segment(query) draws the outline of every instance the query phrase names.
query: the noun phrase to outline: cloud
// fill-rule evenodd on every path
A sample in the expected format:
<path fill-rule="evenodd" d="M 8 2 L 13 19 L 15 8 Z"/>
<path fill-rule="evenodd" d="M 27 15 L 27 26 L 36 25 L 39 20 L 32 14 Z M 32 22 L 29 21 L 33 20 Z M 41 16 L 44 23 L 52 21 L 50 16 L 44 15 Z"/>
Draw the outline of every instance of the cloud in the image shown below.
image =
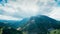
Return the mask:
<path fill-rule="evenodd" d="M 17 0 L 16 2 L 14 2 L 10 0 L 10 1 L 8 1 L 8 3 L 3 7 L 0 8 L 0 9 L 3 9 L 5 11 L 5 14 L 4 15 L 10 15 L 11 16 L 17 17 L 20 16 L 20 17 L 24 17 L 25 16 L 25 17 L 29 17 L 29 16 L 35 15 L 37 12 L 38 11 L 38 6 L 35 3 L 38 0 L 34 0 L 34 1 L 31 0 L 26 0 L 26 1 L 25 0 L 23 1 L 21 0 L 19 1 L 19 0 Z M 22 1 L 22 2 L 21 1 Z M 31 1 L 32 1 L 32 2 Z M 35 1 L 35 2 L 34 2 Z M 19 15 L 18 15 L 19 14 Z"/>
<path fill-rule="evenodd" d="M 19 18 L 23 17 L 21 18 L 29 17 L 42 14 L 47 14 L 53 11 L 52 10 L 53 6 L 55 6 L 55 2 L 52 0 L 8 0 L 7 2 L 9 3 L 5 3 L 4 6 L 0 5 L 0 9 L 2 9 L 4 11 L 3 14 L 4 15 L 10 16 L 18 18 Z M 2 13 L 1 12 L 1 14 L 2 14 Z"/>
<path fill-rule="evenodd" d="M 48 16 L 56 20 L 59 20 L 60 22 L 60 7 L 54 7 L 52 12 L 51 13 L 50 12 Z"/>
<path fill-rule="evenodd" d="M 4 15 L 0 15 L 0 20 L 21 20 L 21 18 L 16 18 L 9 16 Z"/>

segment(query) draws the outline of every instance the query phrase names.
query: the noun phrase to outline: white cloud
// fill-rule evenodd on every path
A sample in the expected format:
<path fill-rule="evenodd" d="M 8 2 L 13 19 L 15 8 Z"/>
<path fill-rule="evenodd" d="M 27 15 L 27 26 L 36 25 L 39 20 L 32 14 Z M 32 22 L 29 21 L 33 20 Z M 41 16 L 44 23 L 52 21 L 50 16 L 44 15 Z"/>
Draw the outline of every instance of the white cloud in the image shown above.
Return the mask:
<path fill-rule="evenodd" d="M 4 15 L 13 16 L 13 17 L 17 17 L 18 18 L 18 17 L 29 17 L 29 16 L 33 16 L 37 14 L 46 14 L 49 13 L 49 10 L 51 12 L 50 9 L 52 9 L 52 4 L 49 5 L 48 2 L 50 2 L 50 3 L 54 3 L 53 0 L 52 0 L 52 2 L 51 2 L 51 0 L 16 0 L 15 2 L 14 0 L 8 0 L 8 3 L 5 4 L 5 6 L 1 6 L 0 9 L 3 9 L 5 11 L 5 14 Z M 40 5 L 37 4 L 39 2 Z M 43 4 L 40 4 L 43 3 Z M 41 5 L 41 6 L 40 5 Z"/>
<path fill-rule="evenodd" d="M 1 19 L 4 20 L 20 20 L 20 18 L 16 18 L 9 16 L 4 15 L 0 15 L 0 21 Z"/>
<path fill-rule="evenodd" d="M 48 16 L 52 18 L 60 21 L 60 7 L 54 7 L 53 10 Z"/>
<path fill-rule="evenodd" d="M 13 1 L 10 1 L 4 7 L 0 8 L 0 9 L 3 9 L 5 11 L 5 15 L 10 15 L 10 16 L 14 16 L 16 14 L 19 16 L 23 15 L 26 16 L 27 15 L 27 16 L 31 16 L 36 14 L 38 10 L 38 6 L 34 3 L 34 1 L 36 2 L 37 0 L 34 0 L 33 2 L 32 0 L 26 0 L 26 1 L 25 0 L 23 2 L 21 2 L 22 0 L 20 1 L 18 0 L 19 2 L 13 2 Z M 17 13 L 19 13 L 20 15 L 17 14 Z M 16 12 L 18 12 L 16 13 Z M 22 16 L 22 17 L 24 17 Z M 31 2 L 32 1 L 32 2 Z M 25 14 L 25 15 L 24 14 Z"/>

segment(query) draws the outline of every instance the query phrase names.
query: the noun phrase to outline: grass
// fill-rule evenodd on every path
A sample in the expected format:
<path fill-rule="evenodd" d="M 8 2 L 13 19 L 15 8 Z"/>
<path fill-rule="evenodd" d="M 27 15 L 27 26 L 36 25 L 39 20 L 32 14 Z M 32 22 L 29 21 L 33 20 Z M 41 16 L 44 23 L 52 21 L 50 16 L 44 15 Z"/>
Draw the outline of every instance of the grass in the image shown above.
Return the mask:
<path fill-rule="evenodd" d="M 3 28 L 0 27 L 0 34 L 4 33 L 3 32 Z"/>
<path fill-rule="evenodd" d="M 60 29 L 54 29 L 56 30 L 52 30 L 51 29 L 50 34 L 60 34 Z"/>

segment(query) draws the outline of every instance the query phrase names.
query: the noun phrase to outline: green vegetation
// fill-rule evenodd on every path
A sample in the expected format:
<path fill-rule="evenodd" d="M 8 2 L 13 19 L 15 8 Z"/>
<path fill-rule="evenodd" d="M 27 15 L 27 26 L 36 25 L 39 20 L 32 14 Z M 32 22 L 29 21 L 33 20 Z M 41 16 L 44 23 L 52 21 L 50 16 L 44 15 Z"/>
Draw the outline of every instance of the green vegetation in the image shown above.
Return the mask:
<path fill-rule="evenodd" d="M 5 34 L 5 32 L 8 34 L 8 33 L 13 34 L 27 34 L 29 32 L 25 33 L 27 32 L 18 31 L 14 29 L 9 29 L 1 28 L 0 26 L 0 34 Z M 56 30 L 51 30 L 49 34 L 60 34 L 60 29 L 54 29 Z"/>
<path fill-rule="evenodd" d="M 18 30 L 13 29 L 1 28 L 0 26 L 0 34 L 22 34 L 22 31 L 16 31 Z"/>
<path fill-rule="evenodd" d="M 56 29 L 51 31 L 50 30 L 50 34 L 60 34 L 60 29 Z"/>
<path fill-rule="evenodd" d="M 4 33 L 3 32 L 3 28 L 0 27 L 0 34 Z"/>

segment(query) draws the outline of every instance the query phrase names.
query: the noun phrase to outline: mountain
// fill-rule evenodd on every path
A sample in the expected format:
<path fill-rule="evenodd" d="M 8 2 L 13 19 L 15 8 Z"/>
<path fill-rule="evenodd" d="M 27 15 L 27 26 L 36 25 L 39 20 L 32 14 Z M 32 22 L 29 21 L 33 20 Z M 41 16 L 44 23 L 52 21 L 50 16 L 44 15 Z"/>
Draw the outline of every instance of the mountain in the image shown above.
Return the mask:
<path fill-rule="evenodd" d="M 0 20 L 0 24 L 3 24 L 4 22 L 5 26 L 12 26 L 10 27 L 14 28 L 22 27 L 27 24 L 27 22 L 30 22 L 34 20 L 36 25 L 41 26 L 43 23 L 43 26 L 47 27 L 49 30 L 50 27 L 57 28 L 58 26 L 58 21 L 55 20 L 47 16 L 41 15 L 37 15 L 39 16 L 33 16 L 29 18 L 24 18 L 24 19 L 20 21 L 21 20 L 16 21 L 18 20 Z M 31 22 L 30 24 L 32 24 Z"/>
<path fill-rule="evenodd" d="M 48 34 L 46 33 L 50 30 L 49 29 L 53 30 L 51 29 L 59 29 L 60 27 L 59 28 L 60 24 L 58 23 L 59 22 L 54 19 L 47 16 L 41 15 L 37 15 L 39 16 L 34 16 L 30 18 L 29 25 L 25 27 L 24 31 L 28 31 L 29 34 L 33 34 L 31 33 L 36 34 Z"/>
<path fill-rule="evenodd" d="M 0 23 L 4 24 L 4 25 L 9 28 L 10 27 L 16 30 L 19 29 L 17 30 L 21 31 L 20 28 L 21 26 L 22 31 L 28 31 L 28 34 L 33 34 L 31 33 L 36 34 L 34 33 L 39 34 L 46 34 L 49 30 L 50 28 L 50 30 L 55 29 L 60 29 L 59 25 L 60 27 L 60 21 L 58 21 L 54 19 L 47 16 L 41 15 L 37 15 L 39 16 L 33 16 L 29 18 L 24 18 L 24 19 L 20 21 L 19 19 L 19 21 L 9 20 L 0 20 Z M 4 23 L 4 22 L 5 22 L 6 23 Z"/>

